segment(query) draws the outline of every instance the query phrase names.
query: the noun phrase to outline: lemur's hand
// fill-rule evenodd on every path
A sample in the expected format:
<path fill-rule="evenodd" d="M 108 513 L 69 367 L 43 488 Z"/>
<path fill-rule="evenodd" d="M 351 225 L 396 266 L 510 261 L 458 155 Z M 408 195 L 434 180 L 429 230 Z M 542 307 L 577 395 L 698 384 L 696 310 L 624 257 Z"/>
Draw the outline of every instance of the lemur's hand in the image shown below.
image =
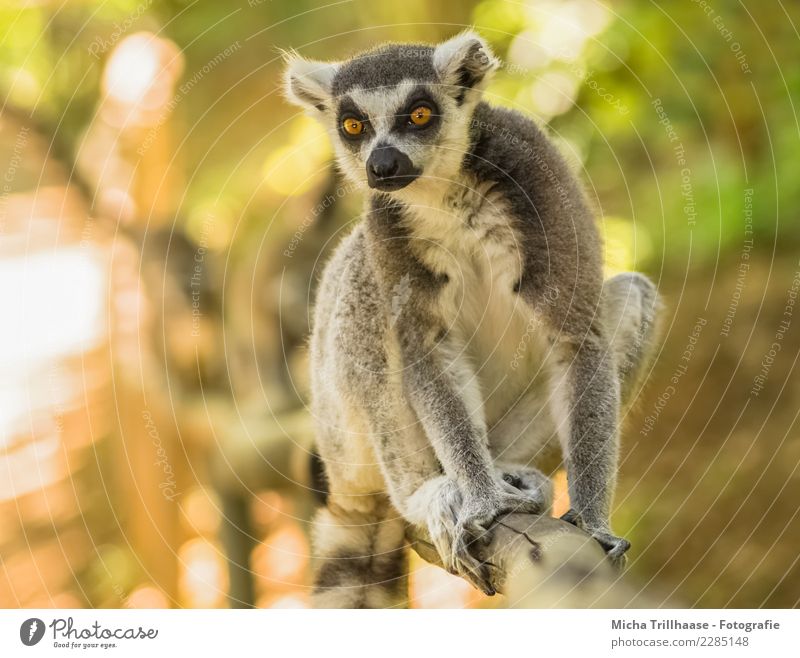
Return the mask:
<path fill-rule="evenodd" d="M 488 595 L 494 595 L 496 591 L 492 582 L 488 564 L 480 559 L 480 549 L 491 543 L 492 537 L 491 526 L 499 517 L 509 513 L 528 513 L 537 514 L 546 510 L 546 502 L 534 492 L 519 490 L 505 480 L 500 480 L 495 488 L 487 494 L 480 495 L 475 493 L 464 499 L 456 524 L 451 556 L 451 570 L 458 573 L 467 579 L 475 586 Z"/>
<path fill-rule="evenodd" d="M 570 523 L 590 534 L 600 544 L 615 567 L 621 570 L 626 566 L 627 558 L 625 554 L 631 545 L 626 539 L 616 536 L 609 532 L 608 527 L 593 528 L 586 524 L 578 511 L 571 509 L 559 518 Z"/>
<path fill-rule="evenodd" d="M 427 522 L 428 532 L 444 566 L 450 573 L 460 575 L 465 578 L 475 586 L 490 595 L 495 593 L 490 581 L 489 567 L 467 550 L 456 551 L 457 539 L 462 533 L 459 529 L 459 520 L 462 515 L 463 499 L 457 484 L 451 480 L 444 480 L 428 503 Z"/>

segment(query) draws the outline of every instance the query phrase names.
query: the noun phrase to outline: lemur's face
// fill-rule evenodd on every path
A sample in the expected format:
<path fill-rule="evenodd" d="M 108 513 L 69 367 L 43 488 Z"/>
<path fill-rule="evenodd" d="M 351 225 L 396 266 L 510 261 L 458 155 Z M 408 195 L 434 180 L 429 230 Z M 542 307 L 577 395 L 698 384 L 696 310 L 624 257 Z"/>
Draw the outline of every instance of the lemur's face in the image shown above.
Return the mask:
<path fill-rule="evenodd" d="M 444 114 L 449 108 L 446 101 L 433 85 L 416 80 L 407 79 L 394 86 L 366 88 L 360 86 L 353 88 L 337 99 L 334 110 L 339 163 L 345 173 L 363 181 L 365 176 L 369 187 L 383 191 L 395 191 L 403 188 L 420 176 L 436 157 L 443 126 L 449 116 Z"/>
<path fill-rule="evenodd" d="M 449 179 L 458 172 L 467 147 L 470 117 L 489 75 L 497 64 L 484 40 L 468 31 L 436 47 L 420 45 L 392 45 L 379 48 L 342 63 L 320 63 L 289 56 L 286 78 L 288 95 L 292 100 L 313 112 L 327 127 L 335 146 L 339 166 L 348 179 L 380 191 L 393 193 L 419 180 L 430 182 Z"/>

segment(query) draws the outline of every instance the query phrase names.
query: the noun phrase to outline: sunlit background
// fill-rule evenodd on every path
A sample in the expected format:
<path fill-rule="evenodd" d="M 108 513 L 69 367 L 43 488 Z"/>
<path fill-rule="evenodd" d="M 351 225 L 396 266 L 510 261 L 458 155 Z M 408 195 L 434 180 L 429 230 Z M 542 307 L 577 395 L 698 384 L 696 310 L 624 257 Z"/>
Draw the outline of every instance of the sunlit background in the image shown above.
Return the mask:
<path fill-rule="evenodd" d="M 629 577 L 689 606 L 796 606 L 800 600 L 798 439 L 800 312 L 791 317 L 798 277 L 800 185 L 800 12 L 796 3 L 772 3 L 766 12 L 736 1 L 680 2 L 570 0 L 310 3 L 285 0 L 41 2 L 0 3 L 0 589 L 0 605 L 8 607 L 307 607 L 309 603 L 309 521 L 316 507 L 307 461 L 313 438 L 307 412 L 306 340 L 310 305 L 322 261 L 359 212 L 361 199 L 334 174 L 330 144 L 318 126 L 285 103 L 280 90 L 280 48 L 293 48 L 310 57 L 337 59 L 386 40 L 438 42 L 470 24 L 483 33 L 503 61 L 488 100 L 523 112 L 542 123 L 583 178 L 601 221 L 608 274 L 636 268 L 655 278 L 667 302 L 664 347 L 625 432 L 615 526 L 633 542 Z M 414 555 L 411 593 L 415 607 L 503 606 Z M 557 511 L 566 508 L 563 471 L 559 470 Z"/>

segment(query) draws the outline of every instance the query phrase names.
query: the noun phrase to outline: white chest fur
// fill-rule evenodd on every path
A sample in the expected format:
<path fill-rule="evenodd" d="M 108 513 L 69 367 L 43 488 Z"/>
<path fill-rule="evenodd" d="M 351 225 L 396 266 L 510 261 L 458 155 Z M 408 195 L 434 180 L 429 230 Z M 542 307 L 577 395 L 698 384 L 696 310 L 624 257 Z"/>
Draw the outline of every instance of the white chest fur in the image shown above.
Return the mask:
<path fill-rule="evenodd" d="M 471 187 L 461 187 L 444 194 L 417 195 L 411 225 L 415 248 L 428 266 L 438 273 L 446 273 L 449 279 L 440 298 L 440 311 L 451 335 L 457 338 L 477 377 L 487 422 L 493 423 L 525 392 L 542 366 L 542 345 L 535 319 L 530 308 L 513 290 L 522 272 L 521 250 L 517 234 L 501 201 L 492 198 L 491 192 Z"/>

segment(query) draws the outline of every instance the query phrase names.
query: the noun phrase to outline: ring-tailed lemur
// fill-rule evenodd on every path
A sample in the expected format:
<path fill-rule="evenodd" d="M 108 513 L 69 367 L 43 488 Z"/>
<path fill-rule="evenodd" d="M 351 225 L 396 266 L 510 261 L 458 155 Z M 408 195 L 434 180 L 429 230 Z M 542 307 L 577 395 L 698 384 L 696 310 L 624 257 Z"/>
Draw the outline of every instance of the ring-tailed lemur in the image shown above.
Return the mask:
<path fill-rule="evenodd" d="M 311 343 L 312 409 L 329 486 L 328 504 L 317 519 L 315 605 L 327 607 L 372 607 L 404 604 L 406 596 L 405 524 L 426 526 L 445 565 L 490 595 L 495 592 L 487 566 L 475 557 L 473 545 L 500 515 L 512 511 L 543 513 L 551 504 L 551 481 L 532 465 L 544 447 L 558 436 L 566 465 L 572 510 L 565 518 L 586 528 L 614 560 L 621 561 L 630 543 L 612 533 L 608 522 L 616 474 L 620 407 L 646 367 L 652 348 L 656 290 L 642 274 L 620 275 L 603 284 L 600 238 L 580 184 L 542 131 L 522 114 L 482 103 L 482 91 L 498 62 L 482 38 L 468 31 L 440 45 L 385 45 L 341 63 L 315 62 L 289 53 L 285 83 L 289 98 L 315 115 L 328 129 L 344 176 L 371 189 L 364 218 L 340 245 L 325 270 L 319 288 Z"/>

